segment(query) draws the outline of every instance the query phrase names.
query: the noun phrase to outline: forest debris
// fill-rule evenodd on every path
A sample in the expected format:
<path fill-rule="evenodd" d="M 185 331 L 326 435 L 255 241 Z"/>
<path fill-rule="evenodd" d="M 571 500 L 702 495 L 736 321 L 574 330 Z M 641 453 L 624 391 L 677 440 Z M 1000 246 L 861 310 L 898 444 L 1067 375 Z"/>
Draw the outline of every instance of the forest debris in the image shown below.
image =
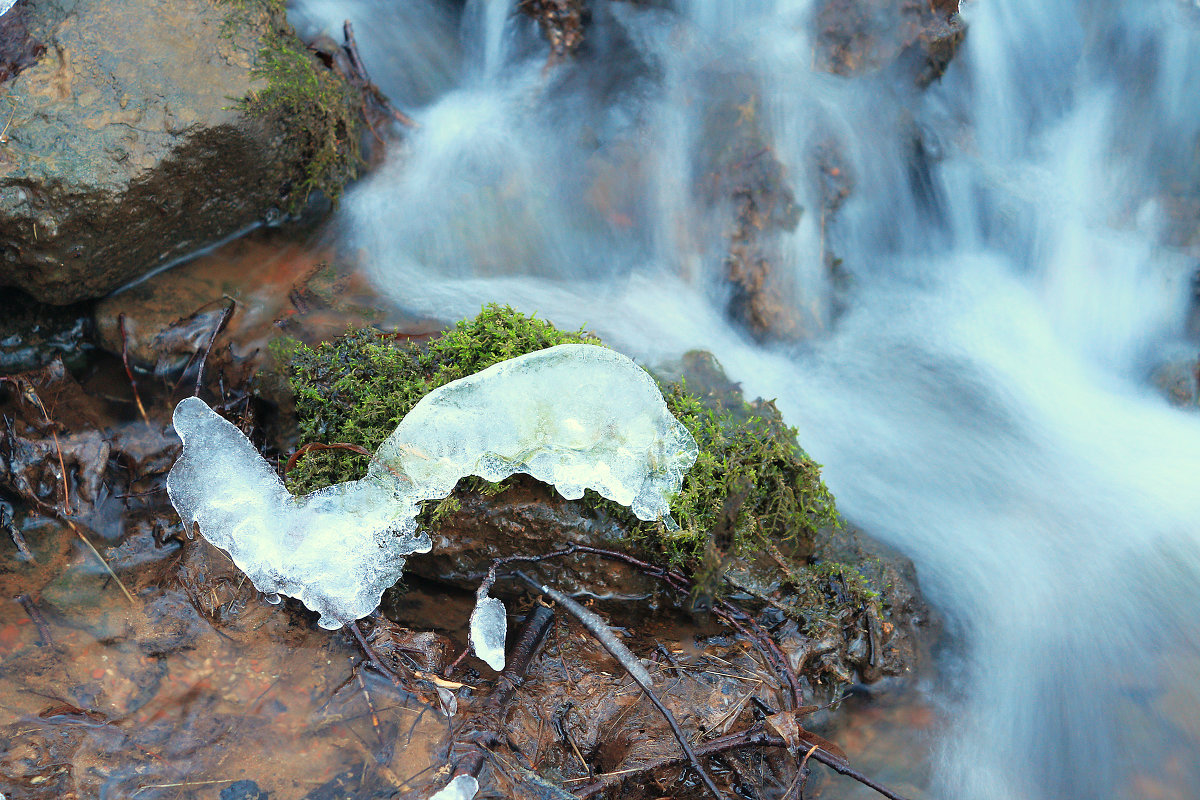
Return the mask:
<path fill-rule="evenodd" d="M 136 381 L 130 366 L 128 356 L 128 339 L 125 324 L 125 315 L 122 311 L 117 319 L 121 342 L 121 357 L 125 372 L 131 388 L 133 397 L 140 416 L 144 422 L 148 423 L 147 415 L 138 390 Z"/>
<path fill-rule="evenodd" d="M 718 800 L 725 800 L 725 796 L 716 785 L 708 771 L 699 760 L 675 718 L 654 692 L 650 675 L 627 647 L 617 639 L 602 618 L 551 587 L 540 584 L 518 571 L 516 575 L 530 588 L 545 595 L 570 613 L 593 634 L 601 644 L 621 665 L 640 687 L 651 702 L 664 717 L 693 768 L 701 778 L 709 792 Z"/>
<path fill-rule="evenodd" d="M 516 690 L 523 682 L 524 676 L 550 628 L 555 616 L 546 606 L 536 605 L 526 618 L 511 652 L 492 692 L 462 727 L 455 731 L 452 750 L 460 753 L 455 762 L 454 774 L 478 776 L 487 751 L 501 742 L 506 728 L 505 716 Z"/>

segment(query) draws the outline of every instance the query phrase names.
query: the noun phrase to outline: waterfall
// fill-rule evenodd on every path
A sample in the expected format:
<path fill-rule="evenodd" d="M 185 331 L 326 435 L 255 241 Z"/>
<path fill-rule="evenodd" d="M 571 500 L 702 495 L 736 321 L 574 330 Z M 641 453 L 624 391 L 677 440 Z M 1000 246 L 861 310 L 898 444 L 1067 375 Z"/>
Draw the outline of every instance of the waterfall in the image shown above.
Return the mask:
<path fill-rule="evenodd" d="M 944 77 L 923 91 L 888 69 L 847 79 L 815 69 L 814 3 L 803 0 L 691 0 L 643 5 L 593 0 L 588 40 L 575 57 L 548 69 L 545 46 L 531 20 L 489 16 L 502 1 L 471 2 L 457 18 L 452 4 L 427 0 L 431 14 L 406 16 L 403 37 L 381 43 L 365 23 L 358 38 L 393 53 L 386 81 L 409 87 L 429 49 L 406 44 L 447 37 L 447 18 L 460 26 L 438 52 L 464 55 L 405 97 L 420 125 L 382 168 L 351 192 L 339 213 L 339 233 L 398 306 L 447 319 L 469 316 L 485 301 L 507 302 L 567 326 L 585 325 L 650 362 L 696 347 L 710 349 L 750 395 L 773 397 L 819 462 L 846 518 L 912 557 L 928 595 L 949 621 L 957 645 L 942 656 L 939 696 L 952 718 L 938 745 L 928 796 L 952 800 L 1187 797 L 1200 776 L 1200 417 L 1168 406 L 1147 380 L 1156 366 L 1198 347 L 1186 329 L 1200 188 L 1200 9 L 1185 0 L 974 0 L 962 6 L 969 35 Z M 800 219 L 771 238 L 784 299 L 803 317 L 806 337 L 760 344 L 729 319 L 730 292 L 723 271 L 729 244 L 729 201 L 705 196 L 706 169 L 730 142 L 760 141 L 790 180 Z M 854 185 L 842 208 L 827 217 L 814 154 L 831 146 Z M 385 28 L 394 4 L 354 5 Z M 848 290 L 829 275 L 825 251 L 838 257 Z M 314 21 L 324 14 L 315 0 L 299 6 Z"/>

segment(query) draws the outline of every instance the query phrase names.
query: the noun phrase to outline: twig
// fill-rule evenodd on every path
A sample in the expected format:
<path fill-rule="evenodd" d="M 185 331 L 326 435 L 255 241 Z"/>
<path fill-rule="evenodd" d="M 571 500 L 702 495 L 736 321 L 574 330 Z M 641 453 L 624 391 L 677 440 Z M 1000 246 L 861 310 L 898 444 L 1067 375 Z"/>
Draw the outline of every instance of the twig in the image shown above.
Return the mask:
<path fill-rule="evenodd" d="M 603 619 L 552 587 L 540 584 L 520 571 L 513 573 L 532 589 L 550 598 L 570 613 L 594 635 L 600 643 L 622 666 L 639 686 L 665 719 L 684 752 L 712 795 L 719 800 L 726 800 L 725 796 L 716 785 L 690 745 L 685 734 L 669 710 L 654 693 L 650 676 L 631 651 L 615 637 Z"/>
<path fill-rule="evenodd" d="M 338 450 L 345 450 L 370 457 L 372 453 L 365 448 L 358 445 L 346 443 L 333 443 L 329 444 L 319 443 L 309 443 L 297 449 L 287 461 L 283 471 L 285 475 L 294 468 L 300 456 L 311 451 Z"/>
<path fill-rule="evenodd" d="M 37 560 L 20 530 L 16 525 L 9 506 L 0 502 L 0 527 L 6 531 L 16 546 L 19 554 L 33 564 L 38 564 Z"/>
<path fill-rule="evenodd" d="M 22 593 L 15 598 L 17 602 L 21 605 L 38 630 L 41 646 L 48 646 L 53 645 L 53 641 L 49 627 L 44 617 L 34 604 L 30 596 L 26 593 Z"/>
<path fill-rule="evenodd" d="M 136 601 L 128 589 L 99 552 L 83 533 L 71 520 L 63 518 L 63 521 L 73 530 L 83 543 L 87 546 L 109 574 L 114 580 L 120 589 L 131 603 L 136 605 Z"/>
<path fill-rule="evenodd" d="M 148 418 L 144 407 L 129 363 L 127 349 L 127 336 L 125 324 L 125 314 L 121 312 L 118 316 L 118 326 L 121 339 L 122 350 L 121 355 L 126 375 L 131 387 L 135 403 L 141 417 L 144 423 L 148 424 Z"/>
<path fill-rule="evenodd" d="M 402 687 L 402 683 L 396 673 L 383 664 L 370 644 L 362 633 L 357 622 L 351 621 L 345 626 L 355 637 L 372 666 L 397 687 Z"/>
<path fill-rule="evenodd" d="M 61 485 L 63 496 L 65 514 L 71 514 L 71 507 L 69 491 L 69 476 L 66 470 L 61 447 L 56 430 L 56 423 L 52 421 L 40 398 L 30 384 L 24 393 L 26 400 L 35 404 L 41 412 L 46 423 L 51 433 L 55 446 L 61 474 Z"/>
<path fill-rule="evenodd" d="M 236 305 L 236 300 L 227 296 L 229 304 L 225 306 L 217 323 L 214 327 L 199 363 L 195 385 L 194 395 L 199 396 L 205 365 L 217 337 L 232 315 Z"/>
<path fill-rule="evenodd" d="M 412 129 L 416 129 L 420 127 L 418 123 L 410 117 L 397 109 L 386 96 L 370 78 L 361 57 L 351 24 L 348 19 L 344 24 L 343 29 L 345 44 L 344 48 L 348 55 L 352 66 L 356 72 L 356 76 L 374 101 L 403 125 Z"/>

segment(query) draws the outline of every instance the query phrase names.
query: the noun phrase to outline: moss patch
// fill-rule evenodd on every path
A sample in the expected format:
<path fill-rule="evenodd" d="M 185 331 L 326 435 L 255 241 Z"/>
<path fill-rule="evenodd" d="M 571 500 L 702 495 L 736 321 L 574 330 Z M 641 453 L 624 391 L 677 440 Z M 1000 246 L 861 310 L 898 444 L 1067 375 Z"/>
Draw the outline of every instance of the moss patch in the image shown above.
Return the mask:
<path fill-rule="evenodd" d="M 797 444 L 795 430 L 785 425 L 773 402 L 746 403 L 737 390 L 699 395 L 682 378 L 663 387 L 668 407 L 696 438 L 701 452 L 671 508 L 681 530 L 668 532 L 662 524 L 638 521 L 626 508 L 589 492 L 582 502 L 585 512 L 616 518 L 632 533 L 632 541 L 662 562 L 686 569 L 715 585 L 731 561 L 783 548 L 804 563 L 818 529 L 838 525 L 835 501 L 820 479 L 820 468 Z M 345 442 L 374 451 L 418 401 L 431 390 L 512 357 L 567 342 L 601 343 L 583 331 L 567 332 L 503 306 L 489 305 L 475 318 L 463 322 L 422 346 L 373 330 L 352 330 L 338 339 L 312 348 L 293 343 L 276 354 L 290 365 L 290 381 L 295 394 L 301 444 Z M 368 457 L 344 451 L 325 450 L 304 454 L 287 477 L 289 488 L 299 493 L 363 476 Z M 425 522 L 432 524 L 459 507 L 454 495 L 426 510 Z M 470 478 L 468 489 L 496 494 L 505 487 Z M 791 581 L 799 586 L 811 582 L 797 571 Z"/>
<path fill-rule="evenodd" d="M 290 364 L 290 382 L 295 395 L 301 444 L 344 442 L 375 450 L 423 396 L 443 385 L 513 357 L 564 343 L 600 343 L 584 332 L 564 332 L 539 319 L 525 316 L 507 307 L 489 305 L 473 320 L 463 321 L 425 345 L 397 341 L 395 337 L 370 329 L 353 329 L 340 338 L 312 348 L 294 343 L 277 350 L 276 356 Z M 323 451 L 304 454 L 287 477 L 289 488 L 300 494 L 334 483 L 360 478 L 366 471 L 367 457 L 343 451 Z M 446 504 L 440 511 L 446 514 L 452 506 Z"/>
<path fill-rule="evenodd" d="M 304 167 L 298 177 L 284 209 L 289 213 L 298 212 L 313 191 L 320 191 L 332 200 L 339 198 L 345 186 L 357 176 L 363 164 L 360 142 L 364 123 L 361 112 L 361 97 L 338 73 L 322 65 L 313 52 L 300 41 L 287 21 L 283 0 L 223 0 L 230 9 L 225 23 L 230 31 L 257 15 L 266 15 L 268 25 L 251 74 L 265 82 L 265 87 L 237 100 L 238 108 L 249 116 L 268 120 L 286 132 L 296 150 L 304 155 Z"/>

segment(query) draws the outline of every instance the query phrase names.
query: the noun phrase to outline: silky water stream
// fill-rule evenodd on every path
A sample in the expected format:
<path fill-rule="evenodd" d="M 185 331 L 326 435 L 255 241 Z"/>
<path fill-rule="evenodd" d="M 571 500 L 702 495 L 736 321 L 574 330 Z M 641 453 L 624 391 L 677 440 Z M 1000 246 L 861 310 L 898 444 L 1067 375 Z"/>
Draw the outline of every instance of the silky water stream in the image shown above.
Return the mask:
<path fill-rule="evenodd" d="M 336 220 L 340 239 L 359 253 L 381 291 L 406 312 L 454 320 L 498 300 L 569 326 L 584 324 L 651 363 L 696 347 L 711 350 L 749 394 L 773 397 L 819 462 L 846 518 L 913 558 L 927 595 L 948 621 L 953 643 L 939 655 L 937 682 L 926 688 L 949 720 L 933 746 L 930 798 L 1185 798 L 1200 779 L 1200 416 L 1168 406 L 1148 378 L 1161 365 L 1197 350 L 1186 323 L 1196 256 L 1196 197 L 1200 192 L 1200 7 L 1182 0 L 981 0 L 962 4 L 968 37 L 943 78 L 921 92 L 892 69 L 846 78 L 817 71 L 813 4 L 805 0 L 680 0 L 674 3 L 593 2 L 587 42 L 575 57 L 550 66 L 536 26 L 505 0 L 393 3 L 305 1 L 293 10 L 301 27 L 333 29 L 352 18 L 375 79 L 420 122 L 384 167 L 348 195 Z M 723 261 L 728 248 L 730 205 L 702 197 L 707 167 L 748 128 L 781 165 L 804 212 L 774 242 L 784 295 L 804 335 L 758 344 L 729 320 Z M 837 215 L 823 213 L 823 181 L 844 169 L 855 178 Z M 812 167 L 832 147 L 843 166 L 834 171 Z"/>

